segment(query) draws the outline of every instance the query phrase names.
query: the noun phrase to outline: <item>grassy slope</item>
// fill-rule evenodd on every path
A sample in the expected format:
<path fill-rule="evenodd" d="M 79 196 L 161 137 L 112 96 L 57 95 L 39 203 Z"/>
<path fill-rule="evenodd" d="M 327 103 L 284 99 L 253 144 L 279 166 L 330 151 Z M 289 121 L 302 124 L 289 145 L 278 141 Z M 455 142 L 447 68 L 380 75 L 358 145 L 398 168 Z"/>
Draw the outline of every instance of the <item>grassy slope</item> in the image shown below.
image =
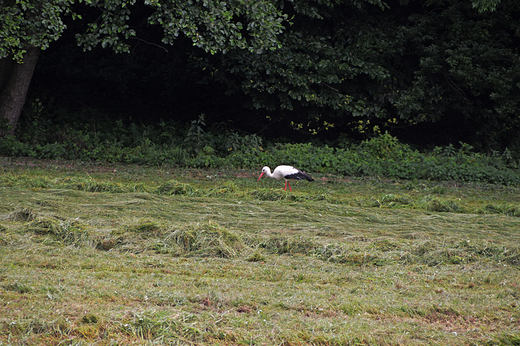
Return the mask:
<path fill-rule="evenodd" d="M 354 180 L 316 176 L 316 183 L 293 184 L 293 194 L 283 192 L 283 183 L 267 179 L 256 182 L 257 172 L 187 171 L 130 167 L 113 168 L 46 163 L 14 165 L 4 161 L 0 179 L 0 345 L 35 344 L 97 345 L 134 344 L 260 345 L 427 344 L 520 344 L 520 254 L 520 190 L 490 185 L 462 185 L 447 183 L 383 181 L 379 179 Z"/>

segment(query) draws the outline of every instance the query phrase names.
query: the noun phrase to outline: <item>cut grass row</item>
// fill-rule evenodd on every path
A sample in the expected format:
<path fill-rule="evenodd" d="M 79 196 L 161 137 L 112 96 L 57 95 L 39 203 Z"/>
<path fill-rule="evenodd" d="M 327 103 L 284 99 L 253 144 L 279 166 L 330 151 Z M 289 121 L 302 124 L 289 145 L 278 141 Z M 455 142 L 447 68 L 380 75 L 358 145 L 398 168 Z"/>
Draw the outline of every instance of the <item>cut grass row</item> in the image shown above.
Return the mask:
<path fill-rule="evenodd" d="M 54 168 L 8 168 L 1 174 L 0 233 L 0 344 L 125 345 L 181 344 L 188 345 L 348 345 L 363 344 L 514 345 L 519 343 L 520 296 L 519 247 L 520 219 L 513 213 L 488 209 L 490 205 L 518 208 L 518 190 L 490 185 L 461 186 L 457 184 L 371 180 L 347 180 L 329 176 L 315 184 L 299 184 L 292 194 L 285 193 L 275 181 L 256 182 L 250 172 L 191 171 L 187 172 L 121 167 L 114 171 Z M 455 202 L 464 207 L 454 212 L 430 209 L 418 202 L 426 198 Z M 412 202 L 391 204 L 390 197 L 408 199 Z M 179 186 L 191 193 L 170 193 Z"/>
<path fill-rule="evenodd" d="M 431 182 L 414 183 L 410 182 L 402 184 L 394 180 L 390 181 L 359 179 L 351 179 L 338 188 L 337 183 L 326 178 L 318 187 L 307 187 L 300 193 L 291 194 L 279 189 L 256 187 L 251 189 L 251 181 L 247 182 L 226 181 L 226 176 L 212 180 L 213 184 L 206 182 L 201 186 L 175 179 L 169 179 L 165 181 L 141 182 L 120 182 L 109 179 L 96 179 L 89 175 L 61 177 L 57 178 L 41 177 L 35 178 L 31 175 L 5 174 L 0 177 L 0 184 L 5 187 L 17 188 L 18 187 L 49 190 L 72 190 L 97 193 L 105 192 L 112 193 L 140 193 L 167 196 L 180 195 L 190 197 L 211 197 L 231 199 L 253 199 L 263 201 L 272 201 L 313 202 L 323 201 L 328 203 L 358 207 L 399 208 L 417 209 L 435 212 L 446 212 L 488 214 L 502 214 L 512 216 L 520 216 L 520 206 L 517 188 L 483 184 L 466 184 L 467 189 L 455 188 L 451 189 L 441 183 Z M 475 199 L 465 195 L 465 190 L 483 191 L 488 197 Z M 360 195 L 348 187 L 359 189 L 359 184 L 370 192 Z M 270 182 L 272 188 L 278 184 Z"/>

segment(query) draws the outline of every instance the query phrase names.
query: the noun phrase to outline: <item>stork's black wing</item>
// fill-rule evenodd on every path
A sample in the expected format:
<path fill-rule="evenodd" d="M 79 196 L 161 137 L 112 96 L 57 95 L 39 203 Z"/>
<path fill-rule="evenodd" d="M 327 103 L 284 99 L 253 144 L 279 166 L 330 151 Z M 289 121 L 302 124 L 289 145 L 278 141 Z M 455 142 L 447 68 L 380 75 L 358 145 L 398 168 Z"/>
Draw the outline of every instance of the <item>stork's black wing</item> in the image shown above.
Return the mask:
<path fill-rule="evenodd" d="M 302 171 L 298 171 L 298 172 L 284 176 L 285 179 L 300 180 L 314 181 L 314 180 L 311 176 L 306 173 Z"/>

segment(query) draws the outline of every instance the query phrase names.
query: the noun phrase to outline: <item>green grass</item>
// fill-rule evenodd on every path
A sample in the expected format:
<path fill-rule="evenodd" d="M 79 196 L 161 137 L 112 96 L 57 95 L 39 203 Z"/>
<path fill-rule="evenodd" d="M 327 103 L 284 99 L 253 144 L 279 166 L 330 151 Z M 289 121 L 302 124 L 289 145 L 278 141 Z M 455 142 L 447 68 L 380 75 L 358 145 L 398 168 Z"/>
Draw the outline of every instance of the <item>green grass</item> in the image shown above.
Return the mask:
<path fill-rule="evenodd" d="M 184 170 L 130 166 L 100 166 L 38 161 L 3 161 L 0 176 L 0 345 L 409 345 L 520 345 L 520 192 L 517 188 L 494 185 L 420 181 L 416 182 L 314 175 L 316 182 L 293 184 L 293 193 L 283 192 L 283 183 L 266 178 L 257 183 L 258 171 Z"/>

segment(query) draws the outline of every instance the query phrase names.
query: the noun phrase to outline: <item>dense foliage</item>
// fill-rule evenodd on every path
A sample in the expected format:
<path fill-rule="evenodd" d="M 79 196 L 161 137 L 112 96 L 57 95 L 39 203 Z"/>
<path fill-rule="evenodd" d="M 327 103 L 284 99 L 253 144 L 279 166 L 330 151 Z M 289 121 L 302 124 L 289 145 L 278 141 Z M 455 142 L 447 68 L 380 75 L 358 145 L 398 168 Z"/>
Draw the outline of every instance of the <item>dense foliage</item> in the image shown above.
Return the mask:
<path fill-rule="evenodd" d="M 152 45 L 160 47 L 159 43 L 169 45 L 176 41 L 179 35 L 187 37 L 196 48 L 212 54 L 231 49 L 246 49 L 252 52 L 279 48 L 277 36 L 282 31 L 282 22 L 286 17 L 271 1 L 255 1 L 233 0 L 228 2 L 212 1 L 171 1 L 149 0 L 142 2 L 122 0 L 66 0 L 44 1 L 39 0 L 9 1 L 0 1 L 0 137 L 15 132 L 40 51 L 48 48 L 55 41 L 61 38 L 66 29 L 73 28 L 68 32 L 74 39 L 75 44 L 82 46 L 84 50 L 91 50 L 97 46 L 108 48 L 117 53 L 130 53 L 132 38 L 137 42 L 148 42 L 137 35 L 150 26 L 162 29 Z M 49 87 L 49 80 L 45 81 L 45 90 Z M 60 59 L 68 58 L 60 55 Z"/>
<path fill-rule="evenodd" d="M 61 0 L 52 2 L 30 1 L 1 1 L 0 64 L 7 58 L 21 59 L 26 45 L 49 48 L 41 55 L 15 142 L 37 151 L 34 145 L 55 147 L 47 156 L 101 159 L 95 152 L 112 153 L 106 160 L 160 162 L 167 159 L 129 159 L 100 147 L 115 148 L 125 153 L 136 148 L 175 148 L 181 164 L 196 165 L 200 163 L 186 163 L 209 148 L 208 156 L 229 157 L 228 144 L 234 142 L 233 153 L 244 140 L 247 147 L 258 147 L 259 136 L 272 142 L 319 142 L 341 147 L 344 142 L 364 140 L 387 132 L 403 141 L 425 148 L 446 147 L 467 143 L 486 158 L 503 152 L 517 159 L 520 151 L 520 80 L 519 27 L 520 4 L 513 0 L 394 1 L 368 0 L 331 1 L 174 1 L 85 1 Z M 107 117 L 115 135 L 105 138 L 90 131 L 103 125 L 98 120 Z M 159 139 L 145 133 L 143 143 L 126 141 L 140 131 L 156 132 L 162 128 Z M 202 122 L 217 135 L 211 136 L 195 130 Z M 41 139 L 46 130 L 55 135 L 52 141 Z M 201 140 L 215 137 L 208 144 Z"/>
<path fill-rule="evenodd" d="M 498 12 L 477 12 L 468 1 L 413 1 L 380 3 L 375 1 L 361 4 L 353 2 L 326 3 L 326 5 L 294 6 L 290 9 L 294 14 L 293 25 L 287 28 L 281 39 L 283 48 L 260 55 L 251 55 L 237 50 L 222 57 L 223 78 L 227 81 L 229 90 L 241 90 L 251 97 L 253 107 L 275 111 L 294 127 L 312 133 L 335 126 L 341 129 L 358 128 L 363 131 L 384 127 L 399 133 L 398 127 L 406 126 L 416 129 L 420 123 L 430 123 L 417 134 L 409 130 L 406 135 L 417 142 L 424 141 L 426 131 L 430 141 L 447 144 L 459 140 L 469 141 L 480 148 L 494 148 L 517 145 L 516 139 L 520 126 L 518 114 L 520 95 L 520 56 L 518 52 L 518 21 L 512 19 L 520 14 L 520 5 L 515 1 L 501 3 Z"/>
<path fill-rule="evenodd" d="M 28 46 L 36 46 L 45 49 L 49 48 L 50 43 L 59 39 L 67 28 L 65 20 L 69 16 L 75 20 L 85 20 L 86 30 L 77 34 L 78 43 L 89 50 L 99 44 L 104 48 L 110 47 L 117 52 L 128 52 L 130 48 L 128 38 L 137 36 L 136 29 L 131 21 L 131 16 L 140 11 L 144 12 L 149 16 L 143 18 L 151 25 L 159 25 L 163 30 L 163 43 L 172 44 L 181 33 L 192 39 L 194 45 L 211 53 L 232 48 L 248 49 L 252 51 L 262 48 L 275 48 L 279 45 L 276 36 L 281 30 L 281 23 L 284 17 L 270 1 L 256 1 L 234 0 L 226 2 L 200 1 L 172 1 L 146 0 L 141 4 L 134 0 L 112 0 L 108 1 L 92 0 L 56 0 L 52 1 L 27 0 L 23 1 L 0 1 L 0 19 L 2 23 L 0 34 L 0 59 L 14 55 L 14 59 L 21 60 Z"/>
<path fill-rule="evenodd" d="M 366 176 L 413 180 L 424 179 L 439 181 L 467 181 L 514 185 L 520 185 L 519 157 L 507 149 L 501 152 L 495 151 L 488 155 L 472 151 L 473 147 L 463 142 L 422 152 L 398 141 L 398 139 L 386 133 L 368 140 L 356 142 L 345 140 L 337 141 L 328 145 L 319 142 L 300 144 L 272 142 L 255 135 L 243 135 L 220 128 L 207 128 L 202 117 L 185 125 L 161 122 L 159 126 L 116 123 L 105 123 L 73 129 L 43 122 L 35 116 L 20 140 L 10 137 L 0 138 L 0 155 L 15 157 L 27 156 L 42 159 L 57 159 L 119 163 L 129 163 L 159 166 L 230 168 L 260 169 L 264 165 L 290 164 L 310 172 L 346 176 Z"/>

